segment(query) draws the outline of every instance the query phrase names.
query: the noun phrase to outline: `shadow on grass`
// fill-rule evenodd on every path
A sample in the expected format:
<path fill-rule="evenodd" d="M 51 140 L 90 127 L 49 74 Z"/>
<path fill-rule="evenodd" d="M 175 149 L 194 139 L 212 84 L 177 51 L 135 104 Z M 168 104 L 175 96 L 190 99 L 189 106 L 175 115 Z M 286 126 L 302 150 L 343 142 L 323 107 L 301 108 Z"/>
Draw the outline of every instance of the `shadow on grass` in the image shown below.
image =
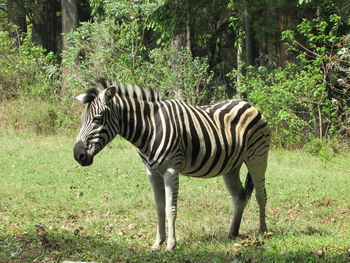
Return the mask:
<path fill-rule="evenodd" d="M 125 240 L 118 241 L 109 239 L 102 236 L 85 236 L 81 235 L 77 232 L 73 233 L 66 231 L 60 232 L 48 231 L 36 227 L 27 232 L 11 236 L 7 235 L 0 235 L 0 263 L 59 262 L 63 262 L 64 260 L 90 262 L 114 262 L 118 263 L 145 262 L 177 262 L 181 263 L 210 262 L 246 263 L 261 262 L 331 262 L 343 263 L 350 261 L 350 251 L 345 251 L 336 255 L 327 253 L 327 251 L 318 254 L 314 252 L 302 251 L 298 251 L 278 253 L 271 246 L 267 245 L 268 238 L 257 239 L 249 237 L 241 238 L 230 241 L 226 239 L 222 240 L 211 235 L 205 235 L 191 243 L 189 240 L 182 240 L 174 252 L 169 252 L 163 251 L 155 253 L 149 251 L 148 247 L 133 247 L 137 241 L 130 243 Z"/>
<path fill-rule="evenodd" d="M 88 262 L 114 262 L 118 263 L 147 262 L 181 262 L 185 263 L 198 262 L 231 262 L 225 254 L 218 254 L 205 251 L 205 248 L 198 251 L 187 247 L 183 244 L 179 245 L 176 251 L 172 252 L 163 251 L 157 252 L 151 252 L 148 247 L 133 247 L 136 241 L 132 244 L 122 240 L 121 241 L 111 240 L 102 236 L 84 236 L 77 233 L 76 234 L 66 231 L 60 233 L 51 231 L 41 230 L 34 228 L 33 230 L 25 233 L 11 236 L 0 234 L 0 263 L 50 262 L 77 261 Z"/>
<path fill-rule="evenodd" d="M 313 251 L 306 248 L 296 249 L 292 248 L 290 252 L 287 245 L 284 251 L 277 251 L 274 242 L 268 241 L 271 239 L 277 239 L 281 242 L 289 242 L 287 241 L 283 241 L 286 234 L 281 232 L 270 232 L 264 236 L 252 233 L 243 234 L 234 239 L 229 239 L 221 233 L 221 235 L 217 236 L 210 234 L 204 234 L 196 238 L 194 242 L 202 244 L 203 247 L 210 246 L 213 244 L 225 244 L 228 248 L 225 250 L 226 254 L 226 259 L 223 261 L 204 261 L 207 262 L 220 262 L 243 263 L 269 263 L 271 262 L 296 263 L 350 263 L 350 248 L 344 248 L 334 252 L 327 251 L 327 247 L 323 250 L 317 250 Z M 310 227 L 308 228 L 297 233 L 288 234 L 289 236 L 297 237 L 302 239 L 311 236 L 326 236 L 330 233 Z M 189 261 L 193 263 L 198 261 Z M 190 240 L 185 241 L 190 242 Z"/>

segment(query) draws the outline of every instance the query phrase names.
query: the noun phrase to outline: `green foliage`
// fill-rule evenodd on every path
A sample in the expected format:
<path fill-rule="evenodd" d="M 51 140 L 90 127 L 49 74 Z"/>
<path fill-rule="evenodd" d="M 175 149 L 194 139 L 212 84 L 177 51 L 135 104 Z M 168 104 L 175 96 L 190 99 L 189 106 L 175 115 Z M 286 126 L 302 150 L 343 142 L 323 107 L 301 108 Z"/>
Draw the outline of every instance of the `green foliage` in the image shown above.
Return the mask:
<path fill-rule="evenodd" d="M 91 8 L 91 16 L 97 18 L 98 18 L 104 15 L 104 10 L 103 8 L 104 4 L 104 0 L 88 0 L 90 8 Z"/>
<path fill-rule="evenodd" d="M 50 96 L 57 91 L 59 75 L 59 69 L 55 62 L 55 57 L 53 53 L 46 54 L 44 49 L 33 45 L 26 39 L 19 49 L 14 43 L 13 39 L 9 38 L 9 32 L 5 31 L 0 31 L 0 64 L 2 65 L 0 68 L 0 99 L 15 97 L 20 95 L 27 96 L 32 96 L 45 98 Z"/>
<path fill-rule="evenodd" d="M 238 88 L 239 92 L 248 94 L 249 100 L 260 109 L 266 116 L 274 133 L 275 144 L 284 147 L 296 147 L 301 145 L 315 137 L 324 138 L 335 136 L 349 136 L 349 96 L 348 91 L 350 86 L 349 75 L 349 54 L 346 52 L 350 46 L 346 38 L 336 35 L 342 20 L 339 16 L 332 15 L 328 22 L 317 19 L 311 20 L 304 19 L 297 28 L 297 32 L 289 30 L 283 32 L 283 40 L 288 40 L 289 48 L 297 54 L 298 64 L 289 64 L 283 69 L 279 68 L 271 70 L 265 67 L 249 67 L 245 76 L 241 76 L 241 82 Z M 230 77 L 236 79 L 237 74 L 234 70 Z M 300 35 L 305 39 L 304 43 L 299 42 Z"/>
<path fill-rule="evenodd" d="M 58 132 L 67 131 L 71 130 L 79 125 L 79 118 L 80 106 L 79 109 L 73 99 L 67 99 L 59 100 L 49 99 L 45 100 L 25 97 L 22 97 L 15 100 L 3 101 L 0 105 L 0 129 L 8 128 L 20 131 L 30 131 L 40 135 L 54 134 Z"/>
<path fill-rule="evenodd" d="M 191 54 L 185 49 L 178 52 L 171 48 L 153 49 L 150 54 L 150 61 L 144 64 L 144 70 L 139 72 L 141 77 L 139 82 L 143 85 L 160 91 L 166 94 L 170 98 L 181 98 L 186 101 L 193 104 L 200 104 L 206 96 L 207 86 L 212 78 L 212 72 L 209 71 L 206 59 L 197 58 L 193 58 Z"/>
<path fill-rule="evenodd" d="M 290 31 L 285 31 L 282 38 L 289 41 L 288 47 L 297 53 L 299 62 L 305 70 L 309 71 L 318 69 L 322 75 L 319 80 L 325 87 L 321 94 L 319 89 L 312 88 L 310 91 L 323 98 L 324 104 L 323 106 L 325 111 L 328 111 L 328 115 L 332 116 L 332 124 L 328 127 L 333 134 L 337 130 L 341 135 L 350 136 L 350 117 L 348 113 L 350 109 L 350 52 L 350 37 L 341 35 L 338 32 L 341 26 L 344 26 L 345 23 L 339 15 L 332 14 L 327 21 L 316 18 L 311 20 L 305 19 L 297 26 L 297 32 Z M 304 43 L 299 42 L 300 37 L 305 39 Z M 338 125 L 334 122 L 338 119 Z"/>
<path fill-rule="evenodd" d="M 45 124 L 53 120 L 54 129 L 73 126 L 73 119 L 66 116 L 75 110 L 68 98 L 56 97 L 60 92 L 60 73 L 65 72 L 64 85 L 68 91 L 67 96 L 87 88 L 92 80 L 102 76 L 153 88 L 165 93 L 169 98 L 178 97 L 194 104 L 208 104 L 232 96 L 236 90 L 235 83 L 237 79 L 238 92 L 247 93 L 250 101 L 259 107 L 268 118 L 274 132 L 276 145 L 291 147 L 299 146 L 312 139 L 336 136 L 346 139 L 350 138 L 350 36 L 343 36 L 349 32 L 350 22 L 349 18 L 350 10 L 346 0 L 301 0 L 297 1 L 249 0 L 242 1 L 230 0 L 204 1 L 169 0 L 91 0 L 78 2 L 79 14 L 86 14 L 87 10 L 91 11 L 91 22 L 80 22 L 76 31 L 69 35 L 70 48 L 62 54 L 48 53 L 30 42 L 31 25 L 35 19 L 40 20 L 40 14 L 33 11 L 49 1 L 22 1 L 28 24 L 28 33 L 22 32 L 23 44 L 18 38 L 18 29 L 12 26 L 19 17 L 7 10 L 9 1 L 0 0 L 0 100 L 27 97 L 43 100 L 37 117 L 28 114 L 21 119 L 27 124 L 31 122 L 36 127 L 42 113 Z M 276 69 L 276 62 L 283 66 L 283 49 L 279 43 L 287 43 L 289 50 L 288 60 L 293 61 L 297 57 L 296 65 L 290 65 L 284 69 Z M 248 64 L 255 64 L 254 68 L 244 68 L 244 55 Z M 56 55 L 64 58 L 60 67 L 56 63 Z M 225 75 L 231 71 L 232 83 Z M 280 30 L 291 29 L 284 32 L 280 41 Z M 38 127 L 37 132 L 49 129 Z M 53 37 L 42 31 L 44 37 Z M 301 16 L 309 18 L 300 21 Z M 177 51 L 171 48 L 177 44 Z M 187 50 L 179 51 L 185 45 Z M 51 118 L 47 113 L 54 112 Z M 53 108 L 48 105 L 55 102 Z"/>
<path fill-rule="evenodd" d="M 68 68 L 72 74 L 67 83 L 75 90 L 85 86 L 94 79 L 102 76 L 112 78 L 117 78 L 127 82 L 135 82 L 137 79 L 137 72 L 146 58 L 146 48 L 143 41 L 146 28 L 146 22 L 151 13 L 157 8 L 157 3 L 137 1 L 130 3 L 130 1 L 105 1 L 103 4 L 105 17 L 99 21 L 82 23 L 80 27 L 73 33 L 69 35 L 70 49 L 65 51 L 63 65 Z"/>
<path fill-rule="evenodd" d="M 335 138 L 327 140 L 316 138 L 311 140 L 303 146 L 303 150 L 317 156 L 322 160 L 325 161 L 329 161 L 331 160 L 343 150 L 343 148 Z"/>
<path fill-rule="evenodd" d="M 329 55 L 331 54 L 337 43 L 341 42 L 344 36 L 337 35 L 340 26 L 342 25 L 341 17 L 333 14 L 329 17 L 329 21 L 324 21 L 317 18 L 310 20 L 304 18 L 302 22 L 297 27 L 297 32 L 289 30 L 282 33 L 282 40 L 288 40 L 290 43 L 289 48 L 298 53 L 298 60 L 305 65 L 311 65 L 322 69 L 326 75 L 325 63 L 329 60 Z M 300 43 L 296 38 L 296 33 L 301 36 L 306 40 L 306 43 Z"/>
<path fill-rule="evenodd" d="M 324 106 L 325 98 L 325 86 L 318 82 L 323 77 L 318 70 L 312 71 L 301 70 L 291 63 L 286 69 L 278 69 L 271 71 L 264 67 L 260 67 L 256 69 L 254 67 L 250 67 L 247 75 L 241 77 L 241 83 L 238 90 L 239 92 L 248 94 L 249 101 L 261 110 L 266 117 L 273 132 L 274 143 L 279 146 L 286 147 L 296 147 L 301 145 L 308 140 L 311 134 L 318 134 L 319 113 L 326 114 Z"/>
<path fill-rule="evenodd" d="M 80 90 L 88 86 L 90 82 L 99 77 L 116 78 L 126 82 L 134 83 L 161 91 L 173 97 L 177 94 L 191 102 L 196 104 L 201 102 L 204 96 L 203 92 L 213 76 L 208 67 L 207 59 L 195 58 L 185 50 L 178 52 L 169 47 L 147 49 L 143 41 L 146 17 L 152 12 L 151 6 L 144 8 L 137 5 L 137 10 L 124 8 L 121 2 L 113 5 L 116 17 L 120 17 L 121 21 L 117 22 L 113 19 L 104 19 L 104 21 L 83 23 L 74 33 L 70 34 L 69 39 L 71 48 L 65 52 L 63 64 L 68 68 L 71 73 L 68 79 L 72 91 Z M 138 9 L 140 18 L 132 17 Z"/>

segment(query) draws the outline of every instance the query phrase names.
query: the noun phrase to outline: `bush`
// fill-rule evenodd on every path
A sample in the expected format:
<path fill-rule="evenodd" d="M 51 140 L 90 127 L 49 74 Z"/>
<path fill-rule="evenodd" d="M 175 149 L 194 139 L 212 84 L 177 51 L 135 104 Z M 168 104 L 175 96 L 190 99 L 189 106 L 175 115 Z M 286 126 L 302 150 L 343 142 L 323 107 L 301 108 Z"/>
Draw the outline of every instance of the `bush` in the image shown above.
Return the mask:
<path fill-rule="evenodd" d="M 0 118 L 0 128 L 23 130 L 29 130 L 38 134 L 52 134 L 65 129 L 75 127 L 79 124 L 78 118 L 79 118 L 73 99 L 57 96 L 60 88 L 59 68 L 56 62 L 55 56 L 51 53 L 47 53 L 43 48 L 35 46 L 27 38 L 20 47 L 16 46 L 13 39 L 9 35 L 9 31 L 0 31 Z"/>
<path fill-rule="evenodd" d="M 202 104 L 205 98 L 209 82 L 212 80 L 213 74 L 208 70 L 209 66 L 206 59 L 198 58 L 193 58 L 191 54 L 185 49 L 181 51 L 177 51 L 170 47 L 169 48 L 155 49 L 150 52 L 150 61 L 144 64 L 144 69 L 140 74 L 140 80 L 139 82 L 145 86 L 155 89 L 167 94 L 167 97 L 174 98 L 180 98 L 192 104 Z"/>
<path fill-rule="evenodd" d="M 55 93 L 58 89 L 59 85 L 58 80 L 59 68 L 55 63 L 55 56 L 51 53 L 46 54 L 44 49 L 39 47 L 33 46 L 27 39 L 19 49 L 14 43 L 14 40 L 9 37 L 9 33 L 4 31 L 0 31 L 0 95 L 0 100 L 8 99 L 22 95 L 26 96 L 39 97 L 45 98 Z"/>
<path fill-rule="evenodd" d="M 93 2 L 93 13 L 98 14 L 95 21 L 82 23 L 77 30 L 68 36 L 69 41 L 71 44 L 69 49 L 64 51 L 64 58 L 63 65 L 71 73 L 66 83 L 71 91 L 76 92 L 86 88 L 95 78 L 105 77 L 152 88 L 164 93 L 170 98 L 178 97 L 194 104 L 200 104 L 210 99 L 207 98 L 221 96 L 223 88 L 214 90 L 215 92 L 207 91 L 208 83 L 212 81 L 213 74 L 209 70 L 209 65 L 207 59 L 201 58 L 195 58 L 187 50 L 177 51 L 171 47 L 171 37 L 169 33 L 169 28 L 157 19 L 168 15 L 162 12 L 163 1 L 132 1 L 122 0 L 120 1 L 106 1 L 102 3 Z"/>
<path fill-rule="evenodd" d="M 193 58 L 191 54 L 185 50 L 179 52 L 174 50 L 170 47 L 147 49 L 143 42 L 143 30 L 137 21 L 125 19 L 122 19 L 123 22 L 115 23 L 115 17 L 98 22 L 88 22 L 84 23 L 73 33 L 68 37 L 71 44 L 69 49 L 65 51 L 63 65 L 69 69 L 70 75 L 68 82 L 69 90 L 75 92 L 87 87 L 94 79 L 101 77 L 106 77 L 112 79 L 119 79 L 124 82 L 133 83 L 155 89 L 165 93 L 170 97 L 180 96 L 192 103 L 199 104 L 205 95 L 204 92 L 206 86 L 212 78 L 212 73 L 208 71 L 209 65 L 205 59 Z"/>
<path fill-rule="evenodd" d="M 350 102 L 349 98 L 350 86 L 349 54 L 350 46 L 349 36 L 338 36 L 337 31 L 342 23 L 340 16 L 332 15 L 328 21 L 322 21 L 315 19 L 310 21 L 306 19 L 298 26 L 296 32 L 290 30 L 283 32 L 283 39 L 288 41 L 289 48 L 294 51 L 297 56 L 297 63 L 288 65 L 283 69 L 279 68 L 271 70 L 265 67 L 248 67 L 245 76 L 240 76 L 241 81 L 238 86 L 238 91 L 248 95 L 248 99 L 264 113 L 268 119 L 274 135 L 274 141 L 276 145 L 284 147 L 300 147 L 314 138 L 327 139 L 331 137 L 338 137 L 342 136 L 347 140 L 350 136 Z M 237 74 L 234 70 L 230 75 L 233 79 L 237 79 Z M 302 43 L 297 41 L 303 39 Z"/>
<path fill-rule="evenodd" d="M 2 128 L 18 130 L 28 130 L 41 135 L 48 135 L 63 131 L 71 131 L 80 125 L 79 117 L 80 107 L 73 99 L 67 100 L 68 99 L 59 100 L 55 99 L 49 100 L 33 99 L 20 97 L 15 100 L 3 101 L 0 105 L 0 127 Z"/>
<path fill-rule="evenodd" d="M 324 139 L 314 138 L 304 145 L 303 150 L 316 156 L 325 161 L 329 161 L 336 157 L 340 152 L 348 150 L 348 146 L 339 142 L 336 138 L 328 139 Z"/>
<path fill-rule="evenodd" d="M 249 68 L 246 76 L 241 77 L 241 83 L 238 89 L 239 92 L 248 94 L 248 99 L 254 105 L 260 109 L 267 118 L 274 135 L 274 142 L 277 146 L 284 147 L 299 147 L 313 137 L 319 137 L 321 133 L 324 135 L 329 134 L 334 121 L 332 117 L 332 113 L 334 106 L 327 98 L 326 88 L 322 81 L 322 76 L 317 69 L 300 69 L 295 65 L 291 64 L 284 69 L 278 69 L 271 71 L 264 67 L 254 68 Z"/>

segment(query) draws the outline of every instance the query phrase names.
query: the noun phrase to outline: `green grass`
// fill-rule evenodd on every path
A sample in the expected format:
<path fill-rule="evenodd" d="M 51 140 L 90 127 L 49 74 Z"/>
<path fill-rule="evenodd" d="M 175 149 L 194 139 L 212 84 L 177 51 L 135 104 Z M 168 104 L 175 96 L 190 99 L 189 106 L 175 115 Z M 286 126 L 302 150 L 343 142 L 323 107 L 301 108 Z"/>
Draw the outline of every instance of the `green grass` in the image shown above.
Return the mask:
<path fill-rule="evenodd" d="M 257 204 L 253 197 L 245 212 L 241 228 L 242 237 L 231 242 L 225 238 L 231 215 L 231 201 L 220 178 L 205 180 L 181 177 L 178 209 L 177 230 L 178 245 L 174 252 L 153 253 L 149 251 L 155 235 L 155 213 L 152 194 L 143 166 L 134 148 L 126 142 L 118 139 L 98 155 L 92 167 L 82 168 L 73 160 L 72 153 L 75 136 L 61 136 L 43 137 L 28 133 L 18 133 L 1 130 L 0 138 L 0 262 L 61 262 L 65 260 L 78 261 L 113 262 L 227 262 L 350 262 L 350 153 L 341 153 L 328 162 L 303 152 L 275 150 L 271 152 L 267 177 L 268 204 L 267 221 L 270 232 L 265 236 L 257 235 L 258 223 Z"/>

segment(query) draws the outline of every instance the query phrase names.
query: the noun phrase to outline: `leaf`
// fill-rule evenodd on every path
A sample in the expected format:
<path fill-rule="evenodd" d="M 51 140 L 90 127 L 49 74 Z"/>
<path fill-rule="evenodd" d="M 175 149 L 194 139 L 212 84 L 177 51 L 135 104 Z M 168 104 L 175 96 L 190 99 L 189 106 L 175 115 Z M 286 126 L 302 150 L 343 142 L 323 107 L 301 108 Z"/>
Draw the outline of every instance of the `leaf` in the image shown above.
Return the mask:
<path fill-rule="evenodd" d="M 136 225 L 134 224 L 130 224 L 129 226 L 128 224 L 128 229 L 131 230 L 135 230 L 136 229 Z"/>
<path fill-rule="evenodd" d="M 118 233 L 120 233 L 118 234 L 122 236 L 126 235 L 126 231 L 124 229 L 120 229 Z"/>
<path fill-rule="evenodd" d="M 324 257 L 325 256 L 325 252 L 322 250 L 318 250 L 317 252 L 316 250 L 316 255 L 320 257 Z"/>

